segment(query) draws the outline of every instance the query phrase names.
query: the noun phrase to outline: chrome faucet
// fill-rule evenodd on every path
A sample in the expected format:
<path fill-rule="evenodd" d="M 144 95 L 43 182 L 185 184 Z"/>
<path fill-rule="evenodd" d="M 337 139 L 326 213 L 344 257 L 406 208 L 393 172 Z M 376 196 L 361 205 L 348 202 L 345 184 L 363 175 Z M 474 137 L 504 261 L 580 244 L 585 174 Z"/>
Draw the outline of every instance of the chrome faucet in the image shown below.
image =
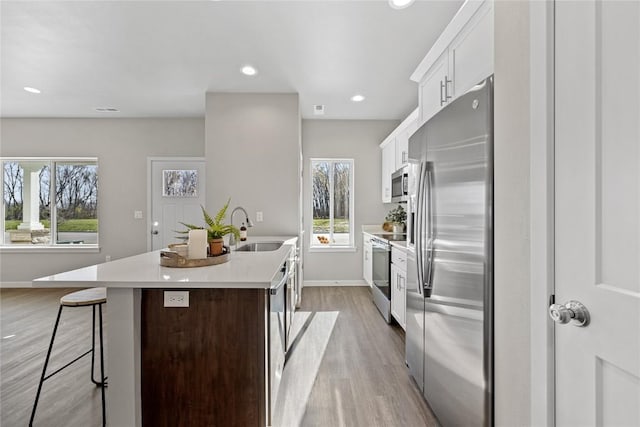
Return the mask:
<path fill-rule="evenodd" d="M 253 227 L 253 224 L 250 219 L 249 216 L 246 211 L 243 207 L 237 206 L 239 207 L 234 208 L 231 214 L 230 220 L 231 222 L 232 227 L 233 225 L 233 217 L 236 211 L 240 210 L 244 213 L 246 220 L 246 226 L 249 227 Z M 237 243 L 235 235 L 232 232 L 230 235 L 229 242 L 229 246 L 234 245 L 237 247 Z"/>

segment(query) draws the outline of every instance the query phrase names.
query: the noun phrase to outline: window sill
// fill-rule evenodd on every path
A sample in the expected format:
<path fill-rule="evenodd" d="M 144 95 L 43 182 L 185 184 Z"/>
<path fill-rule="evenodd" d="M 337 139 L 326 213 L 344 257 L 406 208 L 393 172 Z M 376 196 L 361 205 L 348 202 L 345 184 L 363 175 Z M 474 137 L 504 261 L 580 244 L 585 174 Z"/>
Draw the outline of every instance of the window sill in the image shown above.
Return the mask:
<path fill-rule="evenodd" d="M 85 245 L 9 245 L 0 245 L 0 253 L 99 253 L 100 249 L 99 245 L 83 244 Z"/>
<path fill-rule="evenodd" d="M 357 248 L 354 246 L 338 246 L 324 245 L 322 246 L 312 246 L 309 248 L 309 252 L 319 252 L 317 253 L 324 252 L 356 252 Z"/>

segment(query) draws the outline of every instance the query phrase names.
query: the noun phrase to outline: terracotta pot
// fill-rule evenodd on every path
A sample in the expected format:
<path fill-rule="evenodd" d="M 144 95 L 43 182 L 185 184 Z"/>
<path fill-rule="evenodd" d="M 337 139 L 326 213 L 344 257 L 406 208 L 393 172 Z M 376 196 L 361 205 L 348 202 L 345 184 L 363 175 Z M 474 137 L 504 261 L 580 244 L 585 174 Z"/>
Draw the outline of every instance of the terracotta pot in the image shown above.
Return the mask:
<path fill-rule="evenodd" d="M 215 239 L 209 240 L 209 255 L 212 256 L 221 255 L 223 252 L 223 244 L 224 240 L 221 238 L 217 239 Z"/>

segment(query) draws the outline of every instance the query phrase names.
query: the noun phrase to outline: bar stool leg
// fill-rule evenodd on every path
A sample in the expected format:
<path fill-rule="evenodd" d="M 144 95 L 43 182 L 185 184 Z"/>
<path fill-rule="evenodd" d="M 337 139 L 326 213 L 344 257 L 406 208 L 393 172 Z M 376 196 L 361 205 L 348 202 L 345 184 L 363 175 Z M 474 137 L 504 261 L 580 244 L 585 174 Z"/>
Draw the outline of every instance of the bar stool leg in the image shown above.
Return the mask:
<path fill-rule="evenodd" d="M 100 346 L 101 380 L 102 404 L 103 427 L 106 427 L 106 399 L 105 395 L 106 379 L 104 373 L 104 362 L 103 339 L 103 327 L 102 308 L 102 304 L 99 304 L 99 323 Z"/>
<path fill-rule="evenodd" d="M 46 373 L 46 371 L 52 350 L 52 349 L 63 307 L 64 306 L 60 305 L 56 320 L 54 327 L 52 336 L 49 347 L 47 353 L 44 365 L 38 387 L 37 392 L 32 411 L 29 423 L 29 426 L 32 427 L 42 387 Z M 104 396 L 103 401 L 104 403 Z"/>
<path fill-rule="evenodd" d="M 95 354 L 95 337 L 96 309 L 95 311 L 96 306 L 92 304 L 92 335 L 91 358 L 91 381 L 97 386 L 102 385 L 98 381 L 94 379 Z"/>
<path fill-rule="evenodd" d="M 92 323 L 92 344 L 91 351 L 92 355 L 91 364 L 91 380 L 95 385 L 99 387 L 103 387 L 107 385 L 106 382 L 107 377 L 104 378 L 102 382 L 99 381 L 94 378 L 95 372 L 95 334 L 96 312 L 96 306 L 95 303 L 92 307 L 93 312 Z M 98 327 L 102 330 L 102 324 Z M 101 310 L 102 305 L 98 304 Z M 101 345 L 101 353 L 102 351 L 102 343 Z"/>

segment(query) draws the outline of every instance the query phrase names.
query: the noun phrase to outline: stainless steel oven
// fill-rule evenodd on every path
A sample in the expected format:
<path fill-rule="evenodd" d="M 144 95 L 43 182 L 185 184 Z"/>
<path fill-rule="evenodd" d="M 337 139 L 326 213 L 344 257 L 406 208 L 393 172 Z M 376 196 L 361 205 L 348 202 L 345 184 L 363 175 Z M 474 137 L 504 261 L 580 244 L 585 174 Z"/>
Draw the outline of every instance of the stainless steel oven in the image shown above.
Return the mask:
<path fill-rule="evenodd" d="M 385 320 L 390 324 L 391 318 L 390 309 L 391 299 L 390 276 L 390 254 L 391 250 L 389 242 L 385 240 L 374 237 L 371 239 L 372 247 L 372 277 L 374 286 L 372 288 L 373 300 Z"/>

